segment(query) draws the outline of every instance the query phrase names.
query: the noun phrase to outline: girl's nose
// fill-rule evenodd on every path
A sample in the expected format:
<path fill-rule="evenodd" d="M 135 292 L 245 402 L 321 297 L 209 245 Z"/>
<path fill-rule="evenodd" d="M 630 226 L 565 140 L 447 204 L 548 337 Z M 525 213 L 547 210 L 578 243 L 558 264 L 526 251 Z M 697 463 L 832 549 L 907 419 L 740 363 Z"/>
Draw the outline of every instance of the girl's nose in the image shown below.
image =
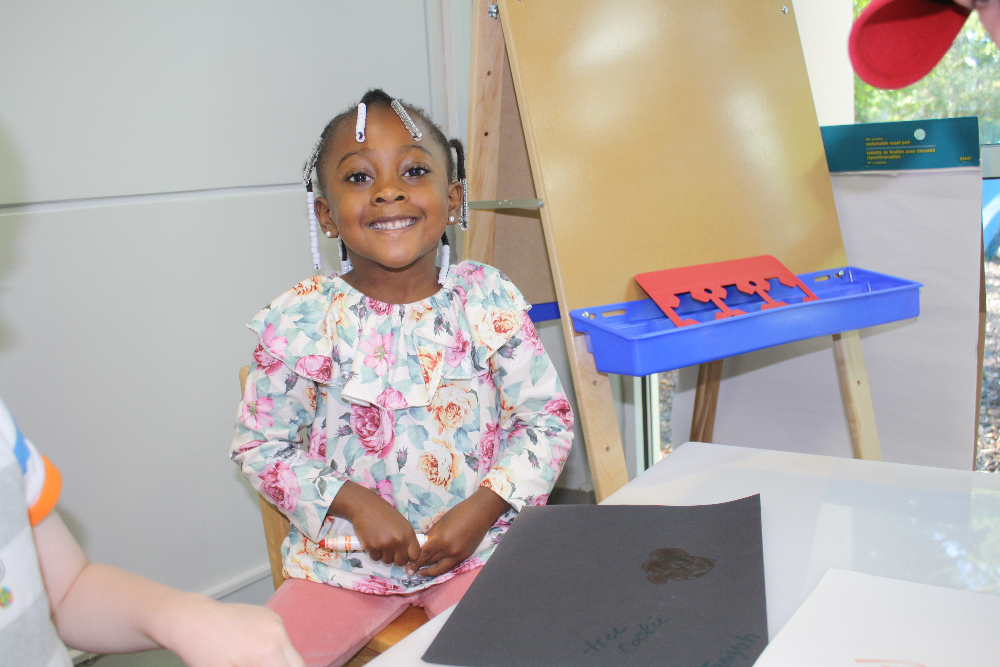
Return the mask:
<path fill-rule="evenodd" d="M 375 190 L 372 197 L 373 204 L 384 204 L 406 200 L 406 192 L 395 179 L 384 179 Z"/>

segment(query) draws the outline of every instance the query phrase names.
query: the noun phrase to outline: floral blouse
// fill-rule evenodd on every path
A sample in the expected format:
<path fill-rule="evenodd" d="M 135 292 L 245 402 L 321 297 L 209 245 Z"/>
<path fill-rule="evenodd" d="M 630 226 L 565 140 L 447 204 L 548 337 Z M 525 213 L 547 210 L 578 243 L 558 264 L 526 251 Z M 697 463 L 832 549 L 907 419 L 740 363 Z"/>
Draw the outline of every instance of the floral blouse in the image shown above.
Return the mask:
<path fill-rule="evenodd" d="M 522 506 L 544 504 L 571 448 L 573 415 L 555 371 L 526 312 L 531 307 L 501 271 L 469 260 L 452 267 L 440 292 L 413 304 L 393 305 L 369 299 L 334 274 L 314 277 L 297 285 L 259 312 L 248 326 L 259 336 L 238 417 L 231 454 L 255 489 L 268 498 L 291 520 L 291 530 L 282 545 L 284 574 L 380 595 L 413 592 L 483 565 Z M 325 516 L 336 495 L 347 479 L 373 490 L 403 514 L 417 533 L 425 533 L 445 512 L 485 485 L 513 507 L 494 524 L 472 557 L 437 578 L 409 577 L 404 568 L 371 561 L 364 552 L 337 552 L 318 546 L 319 540 L 355 533 L 348 521 Z"/>

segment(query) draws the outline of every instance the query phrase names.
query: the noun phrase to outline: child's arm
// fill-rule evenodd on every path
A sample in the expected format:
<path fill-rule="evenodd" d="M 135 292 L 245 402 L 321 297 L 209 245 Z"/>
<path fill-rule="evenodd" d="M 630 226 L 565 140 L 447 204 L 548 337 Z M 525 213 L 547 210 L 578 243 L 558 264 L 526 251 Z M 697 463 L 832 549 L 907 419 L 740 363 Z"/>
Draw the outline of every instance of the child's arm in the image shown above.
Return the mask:
<path fill-rule="evenodd" d="M 249 373 L 236 427 L 231 454 L 253 487 L 277 506 L 301 532 L 314 541 L 320 541 L 330 527 L 326 517 L 341 517 L 351 522 L 370 558 L 402 567 L 420 554 L 415 532 L 403 515 L 378 495 L 350 481 L 349 477 L 326 465 L 326 422 L 315 422 L 324 409 L 326 387 L 299 375 L 282 363 L 259 363 L 257 352 Z M 310 427 L 309 442 L 304 444 L 299 433 L 303 426 Z"/>
<path fill-rule="evenodd" d="M 436 576 L 447 571 L 470 556 L 494 523 L 509 509 L 519 511 L 525 505 L 544 503 L 565 462 L 572 440 L 573 415 L 556 372 L 540 343 L 532 323 L 526 313 L 522 313 L 520 331 L 490 358 L 492 376 L 497 388 L 500 402 L 498 420 L 501 433 L 497 459 L 474 494 L 447 512 L 427 533 L 429 538 L 414 566 L 423 576 Z"/>
<path fill-rule="evenodd" d="M 223 604 L 201 595 L 183 592 L 119 569 L 90 562 L 57 514 L 53 512 L 33 529 L 43 580 L 50 602 L 53 619 L 60 637 L 69 646 L 94 653 L 121 653 L 165 647 L 175 652 L 191 667 L 304 667 L 304 663 L 292 646 L 278 616 L 266 608 L 247 605 Z"/>
<path fill-rule="evenodd" d="M 317 415 L 325 413 L 326 387 L 299 375 L 281 362 L 260 364 L 256 355 L 247 378 L 243 399 L 240 405 L 230 456 L 239 465 L 252 487 L 273 504 L 304 534 L 315 542 L 322 539 L 330 525 L 326 518 L 334 499 L 347 479 L 347 475 L 326 466 L 326 420 L 317 421 Z M 300 432 L 305 432 L 309 442 L 303 442 Z"/>

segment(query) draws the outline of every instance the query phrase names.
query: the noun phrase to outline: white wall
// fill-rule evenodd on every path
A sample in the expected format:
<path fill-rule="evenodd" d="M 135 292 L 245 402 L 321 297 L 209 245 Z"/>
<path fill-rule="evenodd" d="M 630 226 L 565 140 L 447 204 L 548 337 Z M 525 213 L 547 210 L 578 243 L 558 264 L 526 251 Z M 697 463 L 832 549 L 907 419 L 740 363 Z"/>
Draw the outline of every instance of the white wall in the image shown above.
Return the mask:
<path fill-rule="evenodd" d="M 304 193 L 298 183 L 303 163 L 327 120 L 374 85 L 428 109 L 442 126 L 465 129 L 471 9 L 464 0 L 402 0 L 269 2 L 224 0 L 160 3 L 12 0 L 0 4 L 0 390 L 28 436 L 62 469 L 65 484 L 59 508 L 91 557 L 185 588 L 223 594 L 268 573 L 257 501 L 227 456 L 238 399 L 237 369 L 248 362 L 255 340 L 244 324 L 259 308 L 311 272 Z M 457 63 L 450 78 L 441 63 L 448 32 Z M 331 243 L 325 250 L 327 270 L 337 266 Z"/>
<path fill-rule="evenodd" d="M 854 120 L 854 74 L 850 63 L 847 46 L 852 20 L 852 0 L 796 0 L 793 6 L 817 114 L 819 125 L 853 124 Z"/>

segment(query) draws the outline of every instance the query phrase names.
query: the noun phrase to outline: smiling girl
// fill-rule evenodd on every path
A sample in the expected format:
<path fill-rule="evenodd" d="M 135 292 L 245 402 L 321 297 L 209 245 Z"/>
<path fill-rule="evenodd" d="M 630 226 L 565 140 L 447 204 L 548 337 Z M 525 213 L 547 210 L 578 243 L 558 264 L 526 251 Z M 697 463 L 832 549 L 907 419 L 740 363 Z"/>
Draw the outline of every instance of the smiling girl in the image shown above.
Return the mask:
<path fill-rule="evenodd" d="M 312 211 L 326 237 L 340 239 L 345 274 L 313 277 L 282 295 L 254 317 L 249 326 L 259 336 L 230 452 L 250 482 L 291 520 L 291 529 L 282 546 L 285 581 L 268 604 L 284 618 L 293 642 L 310 665 L 341 665 L 410 604 L 424 607 L 431 617 L 458 601 L 522 507 L 544 504 L 571 447 L 573 417 L 557 376 L 528 317 L 529 305 L 502 272 L 470 260 L 449 267 L 446 244 L 436 265 L 446 226 L 467 218 L 463 149 L 457 139 L 450 142 L 422 111 L 374 89 L 328 124 L 305 171 L 311 203 L 313 166 L 320 186 Z M 335 552 L 319 542 L 344 535 L 357 535 L 365 552 Z"/>

